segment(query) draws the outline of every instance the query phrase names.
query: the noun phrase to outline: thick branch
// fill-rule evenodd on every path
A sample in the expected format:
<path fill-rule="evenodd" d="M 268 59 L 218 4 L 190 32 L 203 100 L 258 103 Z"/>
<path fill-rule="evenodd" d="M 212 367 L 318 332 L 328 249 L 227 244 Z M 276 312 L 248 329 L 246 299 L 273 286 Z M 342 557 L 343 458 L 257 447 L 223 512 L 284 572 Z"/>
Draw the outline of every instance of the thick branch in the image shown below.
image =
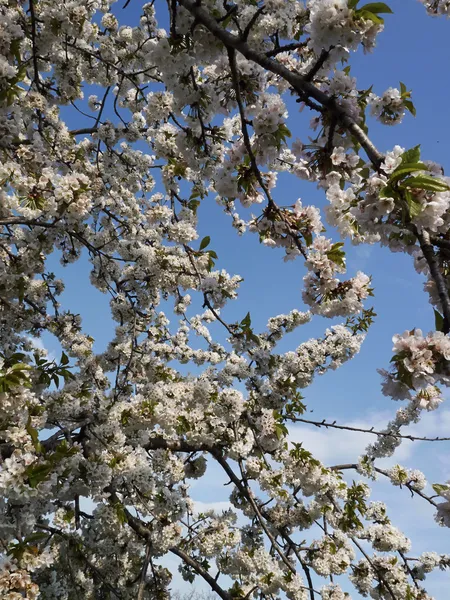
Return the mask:
<path fill-rule="evenodd" d="M 161 437 L 153 437 L 142 447 L 147 451 L 151 450 L 164 449 L 170 450 L 174 452 L 184 452 L 188 453 L 199 452 L 212 452 L 211 447 L 204 444 L 193 444 L 180 440 L 167 440 Z M 58 432 L 46 440 L 39 441 L 45 453 L 54 450 L 63 439 L 63 432 Z M 14 450 L 14 445 L 9 443 L 4 443 L 0 445 L 0 458 L 3 460 L 10 458 Z M 81 433 L 73 434 L 71 438 L 73 442 L 78 442 L 82 441 Z M 82 428 L 90 424 L 89 420 L 76 425 L 76 429 Z"/>
<path fill-rule="evenodd" d="M 179 557 L 187 564 L 195 570 L 210 586 L 213 591 L 224 600 L 230 600 L 231 597 L 229 593 L 219 586 L 215 580 L 200 564 L 189 556 L 189 555 L 179 548 L 172 548 L 171 552 Z"/>
<path fill-rule="evenodd" d="M 450 299 L 448 289 L 443 275 L 440 269 L 439 263 L 430 240 L 429 232 L 423 231 L 422 233 L 418 232 L 416 234 L 423 254 L 428 264 L 431 274 L 436 285 L 441 303 L 444 319 L 444 333 L 448 334 L 450 331 Z"/>
<path fill-rule="evenodd" d="M 300 96 L 305 95 L 312 98 L 325 107 L 338 118 L 339 122 L 353 135 L 364 149 L 371 162 L 378 167 L 384 158 L 359 125 L 337 105 L 334 99 L 323 92 L 299 74 L 291 71 L 280 63 L 264 53 L 251 48 L 247 42 L 223 29 L 217 22 L 214 17 L 194 0 L 179 0 L 179 3 L 183 6 L 195 17 L 196 21 L 205 27 L 228 48 L 231 48 L 239 52 L 246 58 L 258 64 L 265 69 L 285 79 Z"/>
<path fill-rule="evenodd" d="M 294 42 L 296 43 L 292 43 L 282 46 L 278 46 L 275 48 L 271 50 L 266 52 L 266 56 L 268 57 L 272 57 L 277 55 L 281 53 L 293 51 L 302 48 L 306 47 L 306 42 Z"/>

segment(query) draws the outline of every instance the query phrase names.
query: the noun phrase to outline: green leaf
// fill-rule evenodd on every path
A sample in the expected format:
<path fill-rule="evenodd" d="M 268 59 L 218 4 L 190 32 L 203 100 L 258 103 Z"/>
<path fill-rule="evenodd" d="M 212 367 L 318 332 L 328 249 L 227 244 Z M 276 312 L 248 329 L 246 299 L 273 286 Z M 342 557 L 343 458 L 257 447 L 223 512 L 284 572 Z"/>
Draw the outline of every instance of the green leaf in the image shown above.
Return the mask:
<path fill-rule="evenodd" d="M 409 210 L 409 214 L 412 219 L 420 215 L 424 207 L 421 203 L 417 202 L 414 196 L 410 191 L 406 190 L 405 193 L 405 197 Z"/>
<path fill-rule="evenodd" d="M 327 256 L 331 261 L 340 266 L 345 267 L 345 252 L 341 248 L 345 245 L 341 242 L 336 242 L 332 247 L 327 253 Z"/>
<path fill-rule="evenodd" d="M 190 199 L 188 203 L 188 207 L 196 216 L 198 207 L 200 205 L 200 201 L 196 199 L 192 198 L 194 199 Z"/>
<path fill-rule="evenodd" d="M 36 488 L 38 484 L 45 480 L 50 473 L 52 468 L 52 465 L 48 463 L 44 463 L 34 466 L 33 464 L 26 468 L 25 472 L 28 478 L 29 484 L 31 488 Z"/>
<path fill-rule="evenodd" d="M 436 310 L 434 308 L 435 320 L 435 327 L 437 331 L 443 332 L 444 328 L 444 319 L 442 315 Z"/>
<path fill-rule="evenodd" d="M 63 352 L 62 353 L 60 363 L 60 364 L 64 366 L 68 364 L 69 364 L 69 359 L 67 355 Z"/>
<path fill-rule="evenodd" d="M 282 439 L 288 434 L 288 430 L 286 426 L 284 424 L 280 423 L 276 423 L 275 428 L 275 434 L 278 439 Z"/>
<path fill-rule="evenodd" d="M 31 424 L 31 419 L 29 416 L 28 422 L 26 426 L 26 430 L 27 432 L 30 436 L 35 450 L 39 452 L 41 449 L 41 445 L 38 438 L 38 432 Z"/>
<path fill-rule="evenodd" d="M 369 3 L 362 6 L 359 10 L 366 10 L 372 13 L 376 14 L 385 13 L 389 14 L 393 14 L 393 12 L 390 7 L 386 4 L 382 2 L 375 2 L 373 3 Z"/>
<path fill-rule="evenodd" d="M 44 532 L 38 532 L 28 535 L 23 541 L 23 543 L 27 544 L 45 539 L 48 537 L 48 533 Z"/>
<path fill-rule="evenodd" d="M 250 327 L 251 323 L 251 317 L 249 311 L 247 314 L 241 322 L 240 325 L 244 327 Z"/>
<path fill-rule="evenodd" d="M 127 515 L 126 515 L 124 507 L 119 503 L 117 503 L 115 507 L 118 520 L 121 525 L 124 525 L 127 521 Z"/>
<path fill-rule="evenodd" d="M 405 600 L 414 600 L 415 596 L 413 593 L 411 586 L 408 584 L 406 591 L 406 593 Z"/>
<path fill-rule="evenodd" d="M 32 368 L 31 366 L 24 363 L 15 363 L 11 368 L 12 371 L 20 371 L 31 370 Z"/>
<path fill-rule="evenodd" d="M 441 494 L 449 491 L 450 490 L 450 486 L 449 485 L 437 484 L 432 484 L 432 487 L 435 492 L 439 495 L 441 495 Z"/>
<path fill-rule="evenodd" d="M 402 156 L 402 165 L 412 163 L 418 163 L 420 160 L 420 145 L 418 145 L 413 148 L 406 151 L 405 152 Z"/>
<path fill-rule="evenodd" d="M 211 241 L 209 236 L 207 236 L 203 238 L 200 244 L 200 250 L 202 250 L 206 248 L 210 243 L 210 241 Z"/>
<path fill-rule="evenodd" d="M 283 138 L 290 138 L 293 136 L 287 126 L 284 123 L 279 126 L 278 131 Z"/>
<path fill-rule="evenodd" d="M 400 88 L 401 94 L 402 96 L 407 93 L 407 89 L 406 85 L 402 82 L 400 82 Z"/>
<path fill-rule="evenodd" d="M 359 10 L 355 12 L 355 15 L 360 18 L 367 21 L 371 21 L 376 24 L 384 24 L 384 19 L 380 17 L 376 14 L 364 9 L 359 9 Z"/>
<path fill-rule="evenodd" d="M 305 241 L 307 247 L 309 247 L 312 245 L 313 239 L 312 234 L 310 231 L 306 231 L 303 233 L 303 237 Z"/>
<path fill-rule="evenodd" d="M 398 195 L 389 185 L 385 187 L 380 191 L 379 196 L 381 198 L 391 198 L 398 199 Z"/>
<path fill-rule="evenodd" d="M 389 179 L 390 184 L 394 183 L 401 179 L 405 176 L 415 171 L 427 171 L 428 167 L 423 163 L 403 163 L 394 171 Z"/>
<path fill-rule="evenodd" d="M 412 101 L 410 100 L 404 100 L 403 105 L 404 103 L 405 108 L 414 116 L 416 116 L 416 109 Z"/>
<path fill-rule="evenodd" d="M 430 175 L 422 174 L 417 176 L 408 178 L 398 185 L 403 189 L 407 188 L 418 189 L 435 192 L 442 192 L 450 190 L 450 187 L 444 182 Z"/>
<path fill-rule="evenodd" d="M 290 138 L 291 137 L 291 133 L 290 131 L 284 123 L 282 123 L 274 134 L 275 139 L 277 143 L 277 147 L 280 151 L 282 144 L 286 144 L 286 138 Z"/>
<path fill-rule="evenodd" d="M 357 5 L 359 1 L 360 0 L 349 0 L 348 3 L 348 8 L 350 9 L 354 9 Z"/>
<path fill-rule="evenodd" d="M 226 28 L 231 21 L 233 17 L 234 15 L 235 17 L 235 11 L 230 11 L 228 15 L 222 22 L 221 24 L 224 29 Z"/>

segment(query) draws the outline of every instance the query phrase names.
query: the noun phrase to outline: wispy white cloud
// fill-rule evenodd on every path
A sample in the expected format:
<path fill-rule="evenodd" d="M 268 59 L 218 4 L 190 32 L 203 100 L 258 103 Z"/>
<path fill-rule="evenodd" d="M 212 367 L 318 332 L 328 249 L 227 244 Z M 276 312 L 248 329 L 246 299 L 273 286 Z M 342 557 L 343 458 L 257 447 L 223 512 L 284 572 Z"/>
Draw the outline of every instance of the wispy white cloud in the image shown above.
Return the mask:
<path fill-rule="evenodd" d="M 335 429 L 318 428 L 307 424 L 301 424 L 291 427 L 289 438 L 292 442 L 302 442 L 304 447 L 310 451 L 327 466 L 357 461 L 359 456 L 362 455 L 367 445 L 377 439 L 373 434 Z M 365 429 L 373 427 L 377 430 L 382 430 L 393 415 L 386 412 L 373 413 L 365 420 L 342 421 L 338 424 Z M 404 460 L 409 457 L 413 449 L 413 442 L 405 441 L 398 449 L 396 453 L 396 460 Z"/>
<path fill-rule="evenodd" d="M 45 351 L 47 353 L 47 357 L 49 361 L 56 360 L 56 354 L 53 350 L 49 350 L 45 345 L 42 339 L 38 337 L 34 336 L 27 336 L 28 339 L 36 349 Z"/>
<path fill-rule="evenodd" d="M 219 514 L 224 511 L 228 510 L 233 507 L 229 501 L 205 502 L 197 500 L 194 500 L 194 512 L 197 514 L 206 512 L 212 510 Z"/>
<path fill-rule="evenodd" d="M 310 451 L 326 465 L 355 462 L 364 451 L 367 445 L 377 439 L 373 434 L 335 429 L 318 428 L 308 424 L 299 424 L 291 427 L 289 439 L 293 442 L 302 442 L 304 447 Z M 448 461 L 448 450 L 450 443 L 446 447 L 447 442 L 425 442 L 404 440 L 397 449 L 393 457 L 380 461 L 380 466 L 384 467 L 399 462 L 404 462 L 408 463 L 419 454 L 423 454 L 431 450 L 435 458 L 439 461 L 442 453 L 443 462 L 450 476 L 450 465 Z M 450 410 L 442 409 L 429 413 L 424 413 L 420 422 L 402 430 L 403 434 L 424 437 L 450 437 Z M 382 412 L 371 413 L 365 420 L 359 419 L 339 422 L 339 424 L 365 429 L 383 430 L 389 421 L 394 417 L 394 413 Z"/>
<path fill-rule="evenodd" d="M 354 248 L 348 260 L 348 268 L 356 270 L 361 270 L 365 268 L 370 260 L 374 250 L 372 246 L 363 246 L 361 245 Z"/>

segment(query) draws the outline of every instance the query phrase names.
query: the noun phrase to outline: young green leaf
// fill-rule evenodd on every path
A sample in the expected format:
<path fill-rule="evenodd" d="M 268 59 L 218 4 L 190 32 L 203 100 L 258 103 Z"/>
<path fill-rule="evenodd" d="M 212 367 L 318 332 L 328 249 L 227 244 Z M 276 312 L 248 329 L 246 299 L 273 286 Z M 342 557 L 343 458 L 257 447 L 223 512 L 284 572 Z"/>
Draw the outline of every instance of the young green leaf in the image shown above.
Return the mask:
<path fill-rule="evenodd" d="M 414 116 L 416 116 L 416 109 L 412 101 L 410 100 L 404 100 L 403 105 L 404 103 L 405 108 Z"/>
<path fill-rule="evenodd" d="M 369 11 L 362 8 L 360 9 L 355 12 L 356 16 L 366 21 L 371 21 L 376 24 L 380 24 L 380 25 L 384 24 L 384 19 L 376 14 L 370 11 Z"/>
<path fill-rule="evenodd" d="M 393 14 L 393 12 L 390 7 L 386 4 L 382 2 L 376 2 L 372 3 L 369 3 L 362 6 L 361 6 L 359 10 L 364 11 L 362 10 L 368 11 L 375 14 L 385 13 L 389 14 Z"/>
<path fill-rule="evenodd" d="M 200 251 L 206 248 L 210 243 L 210 241 L 211 241 L 209 236 L 207 236 L 203 238 L 200 244 Z"/>
<path fill-rule="evenodd" d="M 241 326 L 246 327 L 250 327 L 251 323 L 251 319 L 250 312 L 247 313 L 247 314 L 241 322 Z"/>
<path fill-rule="evenodd" d="M 444 319 L 443 317 L 438 311 L 434 309 L 435 321 L 435 326 L 436 330 L 442 332 L 444 329 Z"/>
<path fill-rule="evenodd" d="M 420 189 L 428 191 L 437 192 L 442 192 L 450 190 L 450 187 L 443 181 L 433 177 L 429 175 L 422 174 L 417 176 L 408 178 L 399 184 L 399 187 L 404 188 Z"/>
<path fill-rule="evenodd" d="M 389 184 L 393 184 L 401 179 L 405 176 L 413 172 L 418 171 L 425 171 L 429 168 L 423 163 L 403 163 L 394 171 L 389 179 Z"/>
<path fill-rule="evenodd" d="M 419 216 L 422 211 L 424 207 L 421 203 L 417 202 L 414 196 L 410 191 L 406 190 L 405 193 L 405 198 L 408 206 L 410 218 L 414 219 L 415 217 Z"/>
<path fill-rule="evenodd" d="M 410 163 L 418 163 L 420 160 L 420 145 L 418 145 L 404 152 L 402 156 L 402 161 L 401 165 L 407 164 Z"/>

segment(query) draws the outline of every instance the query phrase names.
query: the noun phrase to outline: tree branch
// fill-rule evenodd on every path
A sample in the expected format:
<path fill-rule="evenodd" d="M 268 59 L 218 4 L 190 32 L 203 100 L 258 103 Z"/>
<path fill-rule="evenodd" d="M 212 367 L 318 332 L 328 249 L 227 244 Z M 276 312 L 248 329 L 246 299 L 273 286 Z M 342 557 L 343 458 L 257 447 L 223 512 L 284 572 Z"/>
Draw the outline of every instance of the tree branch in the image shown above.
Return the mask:
<path fill-rule="evenodd" d="M 322 421 L 315 421 L 297 417 L 288 417 L 293 422 L 300 422 L 313 425 L 317 427 L 333 428 L 337 429 L 370 434 L 380 436 L 391 437 L 399 439 L 406 439 L 412 441 L 425 441 L 429 442 L 442 441 L 450 441 L 450 437 L 438 437 L 432 438 L 398 434 L 374 430 L 373 428 L 367 429 L 343 425 L 338 424 L 335 422 L 330 423 L 324 420 Z"/>
<path fill-rule="evenodd" d="M 265 10 L 265 6 L 264 5 L 259 8 L 256 11 L 251 18 L 244 30 L 241 37 L 242 41 L 247 41 L 249 35 L 252 28 L 255 24 L 258 18 L 262 15 Z"/>
<path fill-rule="evenodd" d="M 344 126 L 358 141 L 373 164 L 378 168 L 384 158 L 359 125 L 337 105 L 334 99 L 323 92 L 310 82 L 306 81 L 304 77 L 290 70 L 280 63 L 264 53 L 251 48 L 246 41 L 222 28 L 211 14 L 194 0 L 179 0 L 180 4 L 186 8 L 195 18 L 201 24 L 227 47 L 238 51 L 246 58 L 258 64 L 265 69 L 280 76 L 288 82 L 298 94 L 309 96 L 328 109 L 331 113 L 335 114 L 338 119 Z"/>
<path fill-rule="evenodd" d="M 174 547 L 169 550 L 170 552 L 178 556 L 201 576 L 208 584 L 214 592 L 224 600 L 230 600 L 231 597 L 229 593 L 223 589 L 211 575 L 196 561 L 185 552 L 179 548 Z M 127 522 L 136 534 L 143 539 L 151 543 L 151 533 L 143 522 L 139 519 L 131 514 L 129 510 L 123 505 L 117 496 L 114 491 L 112 491 L 110 497 L 111 504 L 121 506 L 126 516 Z"/>
<path fill-rule="evenodd" d="M 429 267 L 432 276 L 436 285 L 442 308 L 444 319 L 444 325 L 443 330 L 446 335 L 450 332 L 450 299 L 448 289 L 442 273 L 435 253 L 428 232 L 424 231 L 422 232 L 417 232 L 416 235 L 420 244 L 421 249 Z"/>
<path fill-rule="evenodd" d="M 184 562 L 190 566 L 208 583 L 213 591 L 224 600 L 231 600 L 231 595 L 219 585 L 216 581 L 198 562 L 193 559 L 185 552 L 179 548 L 173 548 L 169 551 L 181 558 Z"/>
<path fill-rule="evenodd" d="M 412 494 L 417 494 L 431 504 L 436 508 L 438 508 L 438 503 L 434 502 L 431 498 L 422 492 L 422 491 L 415 488 L 414 485 L 408 482 L 403 485 L 408 488 Z M 333 471 L 340 471 L 347 470 L 351 469 L 358 470 L 358 464 L 343 464 L 329 467 L 328 468 Z M 389 473 L 386 471 L 374 466 L 374 470 L 390 479 Z"/>

